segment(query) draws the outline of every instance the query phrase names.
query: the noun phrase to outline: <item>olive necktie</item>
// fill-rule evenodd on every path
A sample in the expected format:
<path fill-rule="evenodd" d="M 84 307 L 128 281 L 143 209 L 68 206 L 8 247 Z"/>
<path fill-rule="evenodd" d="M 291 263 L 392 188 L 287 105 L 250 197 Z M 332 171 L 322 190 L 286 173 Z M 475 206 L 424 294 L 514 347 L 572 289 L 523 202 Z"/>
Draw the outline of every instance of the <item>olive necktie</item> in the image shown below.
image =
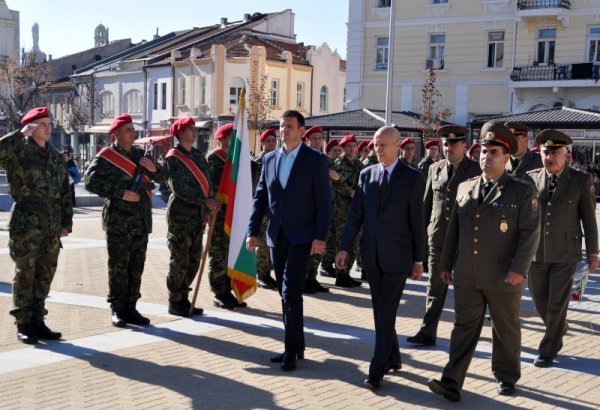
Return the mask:
<path fill-rule="evenodd" d="M 549 198 L 552 198 L 552 196 L 556 188 L 557 184 L 557 179 L 556 175 L 552 174 L 551 178 L 550 176 L 550 181 L 548 189 L 548 194 Z"/>
<path fill-rule="evenodd" d="M 448 180 L 450 180 L 451 179 L 453 175 L 454 169 L 453 165 L 450 164 L 448 167 Z"/>
<path fill-rule="evenodd" d="M 480 194 L 480 203 L 482 202 L 490 191 L 493 185 L 491 181 L 489 181 L 482 185 Z"/>

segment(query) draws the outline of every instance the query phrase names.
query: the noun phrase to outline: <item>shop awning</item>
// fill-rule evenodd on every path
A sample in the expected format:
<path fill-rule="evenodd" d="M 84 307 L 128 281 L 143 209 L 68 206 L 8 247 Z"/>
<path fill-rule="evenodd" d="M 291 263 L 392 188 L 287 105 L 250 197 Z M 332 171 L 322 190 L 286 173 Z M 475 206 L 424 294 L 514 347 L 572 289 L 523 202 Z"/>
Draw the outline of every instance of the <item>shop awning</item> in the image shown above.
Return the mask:
<path fill-rule="evenodd" d="M 147 145 L 153 143 L 158 144 L 156 145 L 170 146 L 171 144 L 171 136 L 168 135 L 166 136 L 146 137 L 135 140 L 134 143 L 136 145 Z"/>

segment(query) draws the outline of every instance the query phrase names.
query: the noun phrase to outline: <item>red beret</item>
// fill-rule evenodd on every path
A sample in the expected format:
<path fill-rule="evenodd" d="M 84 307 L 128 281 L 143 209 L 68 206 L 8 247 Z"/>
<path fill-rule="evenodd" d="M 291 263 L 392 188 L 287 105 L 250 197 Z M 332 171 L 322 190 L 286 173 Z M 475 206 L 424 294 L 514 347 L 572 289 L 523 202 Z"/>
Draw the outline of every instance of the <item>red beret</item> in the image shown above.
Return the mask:
<path fill-rule="evenodd" d="M 406 145 L 410 143 L 415 143 L 414 139 L 410 137 L 408 137 L 401 141 L 400 147 L 402 148 Z"/>
<path fill-rule="evenodd" d="M 532 152 L 539 152 L 540 150 L 541 149 L 537 146 L 533 146 L 531 149 Z"/>
<path fill-rule="evenodd" d="M 368 141 L 366 140 L 362 140 L 359 144 L 357 150 L 360 152 L 363 148 L 368 146 Z"/>
<path fill-rule="evenodd" d="M 334 147 L 338 145 L 339 145 L 339 141 L 334 139 L 332 140 L 326 144 L 325 151 L 327 153 Z"/>
<path fill-rule="evenodd" d="M 368 143 L 369 150 L 370 149 L 374 148 L 374 139 L 371 139 Z"/>
<path fill-rule="evenodd" d="M 195 122 L 193 118 L 191 117 L 184 117 L 177 120 L 171 125 L 170 130 L 170 134 L 174 136 L 176 136 L 183 132 L 186 128 L 195 126 Z"/>
<path fill-rule="evenodd" d="M 114 118 L 109 129 L 109 133 L 114 131 L 120 127 L 126 124 L 132 123 L 132 117 L 128 114 L 123 114 L 119 116 L 115 118 Z"/>
<path fill-rule="evenodd" d="M 214 135 L 214 138 L 218 140 L 222 139 L 226 137 L 230 136 L 231 133 L 233 129 L 234 125 L 233 123 L 228 123 L 218 128 Z"/>
<path fill-rule="evenodd" d="M 36 107 L 27 112 L 27 113 L 23 118 L 22 117 L 21 124 L 25 125 L 30 123 L 38 119 L 50 117 L 50 115 L 49 111 L 47 107 Z"/>
<path fill-rule="evenodd" d="M 469 149 L 467 153 L 467 157 L 470 158 L 471 158 L 474 150 L 481 147 L 482 146 L 478 143 L 474 143 Z"/>
<path fill-rule="evenodd" d="M 312 133 L 323 133 L 323 130 L 321 126 L 314 126 L 310 128 L 303 134 L 302 139 L 304 141 L 306 141 Z"/>
<path fill-rule="evenodd" d="M 261 134 L 259 138 L 259 140 L 262 144 L 266 139 L 266 138 L 270 136 L 275 136 L 276 138 L 276 130 L 273 128 L 269 128 L 264 131 Z"/>
<path fill-rule="evenodd" d="M 339 145 L 343 147 L 346 143 L 351 142 L 357 143 L 355 136 L 351 134 L 348 135 L 344 136 L 339 143 Z"/>
<path fill-rule="evenodd" d="M 426 142 L 424 146 L 426 150 L 427 149 L 434 145 L 438 146 L 439 149 L 440 145 L 440 141 L 438 140 L 431 140 L 427 142 Z"/>

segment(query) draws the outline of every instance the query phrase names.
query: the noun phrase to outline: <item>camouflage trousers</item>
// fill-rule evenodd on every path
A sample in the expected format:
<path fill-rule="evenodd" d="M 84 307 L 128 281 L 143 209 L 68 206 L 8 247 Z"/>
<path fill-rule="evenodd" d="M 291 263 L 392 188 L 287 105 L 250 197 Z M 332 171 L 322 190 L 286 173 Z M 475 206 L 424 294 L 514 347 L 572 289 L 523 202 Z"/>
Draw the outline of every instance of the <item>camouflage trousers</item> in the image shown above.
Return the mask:
<path fill-rule="evenodd" d="M 117 311 L 127 309 L 134 308 L 138 300 L 141 296 L 140 291 L 141 283 L 141 279 L 144 268 L 148 238 L 147 234 L 107 234 L 106 235 L 108 255 L 108 271 L 109 293 L 107 300 L 110 304 L 113 311 Z"/>
<path fill-rule="evenodd" d="M 209 280 L 212 292 L 216 295 L 226 293 L 231 291 L 230 279 L 227 274 L 227 263 L 229 247 L 229 238 L 224 230 L 225 207 L 222 207 L 217 216 L 211 242 L 211 246 L 209 252 Z"/>
<path fill-rule="evenodd" d="M 350 201 L 344 200 L 334 201 L 332 216 L 331 227 L 327 237 L 325 251 L 323 255 L 321 263 L 325 266 L 333 265 L 335 261 L 335 256 L 338 250 L 347 216 Z M 359 236 L 358 234 L 352 248 L 348 253 L 347 262 L 347 271 L 349 271 L 352 267 L 359 249 Z"/>
<path fill-rule="evenodd" d="M 256 250 L 257 266 L 257 277 L 260 277 L 264 275 L 270 275 L 270 273 L 273 268 L 270 256 L 270 249 L 267 244 L 266 237 L 266 231 L 269 219 L 267 215 L 263 219 L 261 229 L 261 234 L 258 238 L 258 246 Z"/>
<path fill-rule="evenodd" d="M 169 225 L 169 231 L 167 235 L 168 245 L 170 252 L 170 257 L 169 270 L 166 282 L 169 295 L 169 303 L 174 304 L 188 299 L 188 295 L 191 289 L 190 287 L 198 271 L 200 264 L 202 252 L 202 244 L 203 230 L 201 226 L 190 227 L 184 226 L 173 226 Z"/>
<path fill-rule="evenodd" d="M 10 255 L 15 264 L 15 273 L 12 290 L 14 307 L 10 312 L 15 318 L 18 325 L 42 321 L 48 312 L 45 308 L 45 302 L 56 270 L 58 257 L 61 245 L 59 236 L 50 234 L 40 230 L 29 230 L 25 231 L 10 231 L 9 240 L 9 249 Z"/>

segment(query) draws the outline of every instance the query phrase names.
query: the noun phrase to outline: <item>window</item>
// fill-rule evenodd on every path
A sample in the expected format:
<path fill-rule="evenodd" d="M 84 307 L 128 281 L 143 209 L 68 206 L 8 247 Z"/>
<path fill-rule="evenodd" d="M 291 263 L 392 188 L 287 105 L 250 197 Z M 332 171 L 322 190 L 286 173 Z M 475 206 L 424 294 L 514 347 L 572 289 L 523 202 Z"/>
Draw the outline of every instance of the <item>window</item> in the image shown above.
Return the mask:
<path fill-rule="evenodd" d="M 428 57 L 427 68 L 440 69 L 444 69 L 445 43 L 445 34 L 431 34 L 429 37 L 429 50 Z"/>
<path fill-rule="evenodd" d="M 488 32 L 487 63 L 488 68 L 503 67 L 504 41 L 504 31 L 495 31 L 493 32 Z"/>
<path fill-rule="evenodd" d="M 202 76 L 200 77 L 200 81 L 199 88 L 200 86 L 199 95 L 199 103 L 202 104 L 206 104 L 206 77 Z"/>
<path fill-rule="evenodd" d="M 390 7 L 391 0 L 378 0 L 377 3 L 377 7 L 381 8 L 384 7 Z"/>
<path fill-rule="evenodd" d="M 153 109 L 156 110 L 158 109 L 158 83 L 154 83 L 153 86 Z"/>
<path fill-rule="evenodd" d="M 322 86 L 321 88 L 320 95 L 320 110 L 323 111 L 327 111 L 328 109 L 328 90 L 326 86 Z"/>
<path fill-rule="evenodd" d="M 131 90 L 124 95 L 125 109 L 124 111 L 127 113 L 137 114 L 142 113 L 143 107 L 144 106 L 143 101 L 142 93 L 137 90 Z"/>
<path fill-rule="evenodd" d="M 387 69 L 388 62 L 389 44 L 389 37 L 377 37 L 376 42 L 376 69 Z"/>
<path fill-rule="evenodd" d="M 296 103 L 296 107 L 299 109 L 303 109 L 304 107 L 304 83 L 300 82 L 297 83 Z"/>
<path fill-rule="evenodd" d="M 276 107 L 280 106 L 279 105 L 279 80 L 277 79 L 272 79 L 271 82 L 271 88 L 270 92 L 271 100 L 271 106 Z"/>
<path fill-rule="evenodd" d="M 101 95 L 102 97 L 102 115 L 105 116 L 110 116 L 114 115 L 114 98 L 113 94 L 109 92 L 106 92 Z"/>
<path fill-rule="evenodd" d="M 588 58 L 589 58 L 588 62 L 600 62 L 600 25 L 595 27 L 589 27 L 589 47 Z"/>
<path fill-rule="evenodd" d="M 556 28 L 543 28 L 538 30 L 537 53 L 537 63 L 553 63 L 554 61 L 555 46 L 556 34 Z"/>
<path fill-rule="evenodd" d="M 167 108 L 167 83 L 161 83 L 161 109 L 164 110 Z"/>
<path fill-rule="evenodd" d="M 242 91 L 242 87 L 230 87 L 230 91 L 229 102 L 230 105 L 237 105 L 239 97 L 240 96 Z"/>
<path fill-rule="evenodd" d="M 180 105 L 185 105 L 186 103 L 186 79 L 184 78 L 179 78 L 178 81 L 178 87 L 177 104 Z"/>

